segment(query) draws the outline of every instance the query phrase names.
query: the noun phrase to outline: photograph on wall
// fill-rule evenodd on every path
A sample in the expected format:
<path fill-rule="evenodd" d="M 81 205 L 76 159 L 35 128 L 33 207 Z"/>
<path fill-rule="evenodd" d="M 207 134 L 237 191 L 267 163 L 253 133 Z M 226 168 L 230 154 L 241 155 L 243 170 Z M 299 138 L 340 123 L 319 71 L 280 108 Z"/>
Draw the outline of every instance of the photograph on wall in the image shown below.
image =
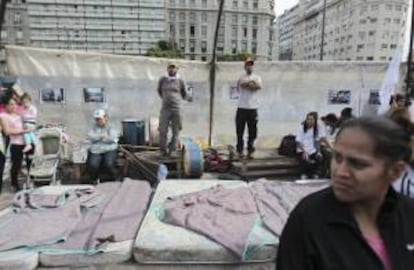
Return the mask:
<path fill-rule="evenodd" d="M 187 84 L 186 95 L 186 99 L 188 102 L 192 102 L 193 100 L 193 94 L 194 86 L 191 84 Z"/>
<path fill-rule="evenodd" d="M 381 105 L 380 97 L 379 92 L 379 90 L 375 89 L 371 89 L 370 92 L 368 102 L 368 104 L 373 105 Z"/>
<path fill-rule="evenodd" d="M 350 104 L 351 100 L 351 91 L 349 90 L 331 90 L 333 89 L 329 90 L 328 99 L 328 104 Z"/>
<path fill-rule="evenodd" d="M 102 87 L 85 87 L 84 89 L 83 87 L 83 92 L 84 102 L 87 103 L 104 103 L 105 101 L 104 88 Z"/>
<path fill-rule="evenodd" d="M 230 99 L 239 99 L 239 93 L 237 85 L 235 84 L 236 85 L 231 85 L 229 86 L 230 94 Z"/>
<path fill-rule="evenodd" d="M 40 98 L 39 98 L 41 103 L 66 103 L 65 97 L 66 97 L 64 88 L 52 89 L 54 88 L 45 88 L 40 90 Z"/>

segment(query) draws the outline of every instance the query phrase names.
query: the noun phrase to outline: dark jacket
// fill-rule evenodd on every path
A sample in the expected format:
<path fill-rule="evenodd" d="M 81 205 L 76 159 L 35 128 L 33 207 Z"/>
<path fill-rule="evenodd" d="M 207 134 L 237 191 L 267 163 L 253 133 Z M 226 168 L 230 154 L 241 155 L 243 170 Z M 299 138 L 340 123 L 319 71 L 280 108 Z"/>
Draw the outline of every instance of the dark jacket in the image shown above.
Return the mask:
<path fill-rule="evenodd" d="M 380 260 L 365 240 L 356 222 L 347 206 L 336 199 L 331 188 L 328 188 L 319 192 L 312 194 L 301 201 L 291 214 L 281 236 L 277 259 L 277 270 L 349 270 L 361 269 L 372 270 L 384 270 Z M 414 270 L 414 201 L 398 194 L 390 187 L 378 218 L 378 226 L 386 247 L 394 270 Z"/>

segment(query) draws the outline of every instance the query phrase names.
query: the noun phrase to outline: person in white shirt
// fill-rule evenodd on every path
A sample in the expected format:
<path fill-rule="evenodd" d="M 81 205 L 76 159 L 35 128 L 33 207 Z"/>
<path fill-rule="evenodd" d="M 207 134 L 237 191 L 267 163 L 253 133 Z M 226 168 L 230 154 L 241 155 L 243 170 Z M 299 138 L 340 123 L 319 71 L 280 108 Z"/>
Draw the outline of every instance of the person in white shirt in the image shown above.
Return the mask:
<path fill-rule="evenodd" d="M 326 142 L 326 138 L 325 129 L 317 123 L 318 116 L 316 112 L 311 112 L 306 115 L 306 120 L 302 123 L 296 136 L 297 149 L 298 157 L 303 169 L 304 174 L 309 178 L 317 178 L 320 176 L 318 174 L 322 160 L 322 156 L 319 148 L 321 140 L 322 141 Z"/>
<path fill-rule="evenodd" d="M 262 84 L 261 77 L 253 73 L 254 60 L 247 58 L 244 63 L 245 74 L 240 77 L 237 83 L 237 87 L 239 94 L 239 99 L 236 117 L 236 122 L 237 144 L 236 148 L 240 159 L 243 158 L 244 141 L 243 136 L 246 124 L 248 128 L 248 143 L 247 141 L 248 158 L 253 158 L 253 154 L 255 150 L 254 146 L 254 142 L 257 137 L 258 109 L 258 99 L 257 95 L 258 91 L 262 89 Z"/>

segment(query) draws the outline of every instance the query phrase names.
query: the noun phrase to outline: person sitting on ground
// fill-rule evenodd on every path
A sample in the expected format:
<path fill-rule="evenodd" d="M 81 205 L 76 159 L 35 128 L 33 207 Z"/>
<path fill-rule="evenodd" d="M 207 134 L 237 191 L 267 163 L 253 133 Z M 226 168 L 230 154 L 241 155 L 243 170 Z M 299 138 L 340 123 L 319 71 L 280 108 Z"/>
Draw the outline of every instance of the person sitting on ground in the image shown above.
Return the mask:
<path fill-rule="evenodd" d="M 24 93 L 21 98 L 21 103 L 22 101 L 23 108 L 20 114 L 22 118 L 24 127 L 31 130 L 35 130 L 37 123 L 37 109 L 31 102 L 31 98 L 30 94 L 26 93 Z M 35 136 L 34 132 L 28 132 L 23 135 L 25 146 L 22 153 L 26 153 L 32 149 L 36 139 Z"/>
<path fill-rule="evenodd" d="M 117 130 L 108 124 L 108 117 L 104 109 L 99 109 L 94 111 L 93 115 L 95 122 L 92 128 L 89 132 L 87 138 L 90 143 L 90 146 L 88 156 L 88 170 L 91 182 L 91 183 L 95 183 L 98 177 L 98 173 L 103 160 L 105 168 L 109 171 L 111 179 L 115 180 L 117 176 L 116 163 L 118 143 L 119 134 Z"/>
<path fill-rule="evenodd" d="M 302 178 L 306 177 L 311 178 L 319 178 L 319 173 L 320 167 L 322 160 L 322 156 L 320 152 L 320 142 L 322 141 L 326 142 L 326 135 L 323 128 L 319 125 L 317 120 L 318 116 L 316 112 L 311 112 L 306 115 L 306 120 L 302 123 L 296 136 L 298 158 L 305 175 L 302 176 Z"/>
<path fill-rule="evenodd" d="M 414 162 L 414 158 L 411 154 L 411 156 L 407 156 L 406 163 L 407 161 L 406 169 L 398 179 L 393 183 L 393 187 L 394 187 L 396 191 L 407 196 L 414 198 L 414 168 L 413 170 Z M 411 137 L 411 148 L 414 149 L 414 124 L 411 120 L 411 116 L 408 108 L 404 107 L 399 107 L 401 108 L 394 109 L 392 113 L 388 117 L 403 128 L 407 135 Z"/>
<path fill-rule="evenodd" d="M 308 196 L 301 200 L 291 213 L 280 237 L 276 266 L 276 270 L 326 270 L 331 269 L 352 270 L 356 269 L 383 270 L 414 269 L 414 207 L 414 200 L 395 192 L 391 185 L 405 169 L 405 157 L 411 153 L 411 139 L 401 127 L 385 117 L 366 117 L 350 120 L 343 124 L 336 138 L 331 166 L 331 186 Z"/>
<path fill-rule="evenodd" d="M 338 127 L 340 127 L 348 120 L 353 119 L 356 117 L 353 115 L 352 108 L 348 107 L 346 107 L 341 111 L 340 116 L 338 123 Z"/>

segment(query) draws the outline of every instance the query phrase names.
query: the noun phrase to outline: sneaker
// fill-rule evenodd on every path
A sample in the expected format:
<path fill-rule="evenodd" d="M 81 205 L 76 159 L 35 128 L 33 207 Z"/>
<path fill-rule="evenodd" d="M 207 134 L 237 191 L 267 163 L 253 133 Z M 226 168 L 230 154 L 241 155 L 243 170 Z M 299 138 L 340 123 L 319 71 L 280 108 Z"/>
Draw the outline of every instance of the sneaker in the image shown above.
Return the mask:
<path fill-rule="evenodd" d="M 32 151 L 32 145 L 30 144 L 29 144 L 25 145 L 25 146 L 22 151 L 24 152 L 22 153 L 26 153 L 30 151 L 31 149 Z"/>
<path fill-rule="evenodd" d="M 244 157 L 243 153 L 238 153 L 238 160 L 243 160 L 244 158 Z"/>
<path fill-rule="evenodd" d="M 251 159 L 250 160 L 254 158 L 253 156 L 253 152 L 249 152 L 247 156 L 247 159 Z"/>

